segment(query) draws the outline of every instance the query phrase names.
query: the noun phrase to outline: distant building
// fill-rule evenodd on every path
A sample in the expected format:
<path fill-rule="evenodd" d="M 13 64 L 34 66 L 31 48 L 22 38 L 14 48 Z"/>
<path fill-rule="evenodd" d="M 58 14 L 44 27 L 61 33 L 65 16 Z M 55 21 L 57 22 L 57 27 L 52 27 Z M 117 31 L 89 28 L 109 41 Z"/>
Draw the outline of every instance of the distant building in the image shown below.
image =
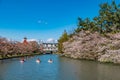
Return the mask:
<path fill-rule="evenodd" d="M 24 37 L 23 44 L 28 44 L 27 39 L 28 38 Z"/>
<path fill-rule="evenodd" d="M 48 51 L 57 52 L 58 50 L 58 43 L 42 43 L 43 49 L 43 51 Z"/>

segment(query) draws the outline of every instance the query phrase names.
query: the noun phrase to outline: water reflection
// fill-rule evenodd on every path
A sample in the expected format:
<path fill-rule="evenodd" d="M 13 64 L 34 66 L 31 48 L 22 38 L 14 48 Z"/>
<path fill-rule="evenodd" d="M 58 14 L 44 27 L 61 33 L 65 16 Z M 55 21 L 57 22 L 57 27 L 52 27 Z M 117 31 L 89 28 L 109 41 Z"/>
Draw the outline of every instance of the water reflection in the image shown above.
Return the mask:
<path fill-rule="evenodd" d="M 87 61 L 81 60 L 83 61 L 71 59 L 70 58 L 60 57 L 57 55 L 39 55 L 41 56 L 37 56 L 30 58 L 26 58 L 26 62 L 22 63 L 19 62 L 20 59 L 17 58 L 15 59 L 4 60 L 0 61 L 0 80 L 119 80 L 120 78 L 119 73 L 120 75 L 120 67 L 119 65 L 107 64 L 102 64 L 97 62 L 91 61 Z M 52 64 L 48 63 L 48 61 L 51 57 L 54 60 Z M 37 57 L 38 58 L 42 61 L 39 64 L 37 63 L 36 62 Z"/>
<path fill-rule="evenodd" d="M 83 61 L 68 59 L 70 58 L 66 58 L 62 59 L 61 57 L 60 61 L 61 59 L 61 63 L 60 70 L 62 74 L 62 75 L 60 74 L 62 78 L 61 80 L 66 80 L 64 79 L 71 80 L 119 80 L 120 78 L 119 73 L 120 75 L 120 67 L 119 65 L 107 64 L 102 64 L 97 62 L 91 61 L 87 61 L 81 60 Z"/>

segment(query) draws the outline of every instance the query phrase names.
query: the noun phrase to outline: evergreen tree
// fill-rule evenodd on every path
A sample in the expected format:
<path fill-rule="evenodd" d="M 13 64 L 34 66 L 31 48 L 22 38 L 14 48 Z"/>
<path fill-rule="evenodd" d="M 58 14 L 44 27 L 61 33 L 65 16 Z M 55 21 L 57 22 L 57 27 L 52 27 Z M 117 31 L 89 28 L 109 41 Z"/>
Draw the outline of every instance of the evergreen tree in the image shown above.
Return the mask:
<path fill-rule="evenodd" d="M 108 2 L 101 4 L 100 5 L 99 15 L 98 16 L 93 18 L 93 21 L 92 21 L 88 18 L 87 18 L 83 20 L 82 18 L 78 18 L 78 25 L 77 29 L 75 29 L 76 34 L 77 33 L 81 31 L 82 30 L 88 30 L 92 32 L 98 31 L 99 33 L 103 33 L 116 32 L 120 31 L 120 4 L 118 5 L 116 4 L 114 0 L 113 0 L 111 4 L 107 3 Z"/>
<path fill-rule="evenodd" d="M 77 27 L 78 26 L 75 30 L 73 34 L 75 34 L 81 31 L 82 30 L 93 32 L 97 32 L 96 31 L 100 33 L 101 34 L 105 33 L 118 32 L 120 31 L 120 4 L 117 5 L 114 0 L 113 0 L 111 4 L 107 3 L 108 2 L 101 4 L 100 5 L 99 15 L 93 18 L 93 20 L 88 19 L 90 18 L 83 19 L 79 17 L 78 18 L 78 23 Z M 64 31 L 64 32 L 58 41 L 58 48 L 59 52 L 62 52 L 63 46 L 63 42 L 67 41 L 68 39 L 68 35 L 66 31 Z M 70 34 L 69 34 L 70 36 L 72 35 Z"/>
<path fill-rule="evenodd" d="M 115 31 L 113 32 L 118 31 L 120 30 L 120 6 L 115 3 L 115 1 L 111 1 L 113 2 L 110 4 L 106 3 L 102 4 L 100 4 L 99 16 L 94 18 L 94 19 L 97 23 L 97 25 L 100 29 L 101 27 L 101 33 L 104 32 L 109 33 L 107 32 L 111 32 Z"/>
<path fill-rule="evenodd" d="M 63 47 L 63 42 L 66 42 L 68 39 L 68 35 L 66 31 L 66 29 L 60 38 L 59 37 L 58 44 L 58 52 L 63 53 L 62 51 Z"/>

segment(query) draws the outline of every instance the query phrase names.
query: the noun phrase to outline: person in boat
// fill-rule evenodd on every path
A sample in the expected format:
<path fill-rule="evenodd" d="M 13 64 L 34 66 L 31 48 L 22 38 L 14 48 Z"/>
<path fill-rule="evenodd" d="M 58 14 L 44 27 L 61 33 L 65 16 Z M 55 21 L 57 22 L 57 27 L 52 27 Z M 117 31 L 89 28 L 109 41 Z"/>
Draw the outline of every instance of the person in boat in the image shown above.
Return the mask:
<path fill-rule="evenodd" d="M 19 61 L 21 62 L 25 62 L 25 59 L 23 58 Z"/>
<path fill-rule="evenodd" d="M 51 59 L 49 59 L 48 62 L 51 63 L 54 61 Z"/>
<path fill-rule="evenodd" d="M 35 61 L 37 62 L 41 62 L 39 58 Z"/>

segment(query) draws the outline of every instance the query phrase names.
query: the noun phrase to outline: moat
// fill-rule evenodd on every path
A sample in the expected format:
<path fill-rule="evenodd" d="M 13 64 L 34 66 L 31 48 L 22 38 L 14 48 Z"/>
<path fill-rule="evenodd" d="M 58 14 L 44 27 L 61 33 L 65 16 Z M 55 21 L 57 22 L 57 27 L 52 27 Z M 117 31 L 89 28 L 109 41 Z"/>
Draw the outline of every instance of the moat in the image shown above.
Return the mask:
<path fill-rule="evenodd" d="M 120 75 L 120 65 L 108 64 L 99 63 L 94 61 L 76 60 L 64 57 L 61 57 L 57 55 L 52 54 L 48 54 L 46 55 L 42 55 L 26 58 L 25 57 L 26 61 L 24 63 L 20 63 L 20 58 L 9 59 L 5 60 L 0 60 L 0 80 L 119 80 L 120 78 L 119 73 Z M 36 59 L 38 58 L 42 61 L 40 63 L 36 63 Z M 53 63 L 48 63 L 48 59 L 51 59 L 49 58 L 53 59 Z"/>

